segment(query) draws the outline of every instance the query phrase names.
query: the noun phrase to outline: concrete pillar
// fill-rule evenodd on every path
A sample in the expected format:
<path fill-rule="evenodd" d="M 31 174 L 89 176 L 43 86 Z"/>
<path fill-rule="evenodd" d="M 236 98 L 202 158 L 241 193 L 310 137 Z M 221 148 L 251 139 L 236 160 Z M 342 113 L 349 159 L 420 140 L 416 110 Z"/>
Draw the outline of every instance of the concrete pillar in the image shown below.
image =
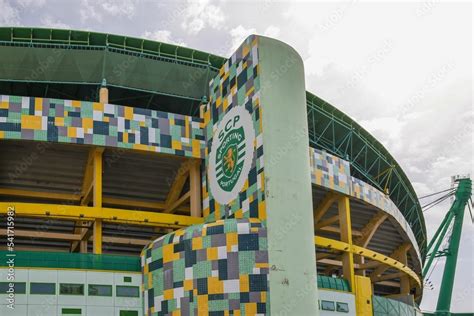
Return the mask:
<path fill-rule="evenodd" d="M 265 174 L 265 200 L 267 213 L 268 249 L 270 272 L 269 278 L 270 300 L 270 312 L 276 316 L 285 311 L 292 315 L 318 315 L 316 276 L 316 263 L 314 237 L 312 194 L 308 148 L 309 141 L 307 123 L 305 82 L 303 61 L 297 52 L 285 43 L 265 37 L 259 37 L 259 53 L 262 117 L 263 143 Z"/>

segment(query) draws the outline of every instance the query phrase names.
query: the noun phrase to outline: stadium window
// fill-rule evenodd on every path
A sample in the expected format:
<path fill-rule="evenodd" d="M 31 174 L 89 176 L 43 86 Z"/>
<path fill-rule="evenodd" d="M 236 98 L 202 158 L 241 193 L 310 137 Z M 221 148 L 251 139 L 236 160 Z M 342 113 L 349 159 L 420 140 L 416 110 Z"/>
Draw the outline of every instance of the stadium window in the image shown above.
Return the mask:
<path fill-rule="evenodd" d="M 89 284 L 88 287 L 88 295 L 91 296 L 112 296 L 112 285 L 105 285 Z"/>
<path fill-rule="evenodd" d="M 123 316 L 138 316 L 138 311 L 126 310 L 120 310 L 120 314 L 118 315 Z"/>
<path fill-rule="evenodd" d="M 24 282 L 13 282 L 13 289 L 15 294 L 26 294 L 26 283 Z M 12 282 L 0 282 L 0 294 L 3 294 L 8 293 L 6 292 L 10 290 L 10 283 Z"/>
<path fill-rule="evenodd" d="M 30 283 L 30 294 L 52 295 L 56 295 L 56 284 L 54 283 Z"/>
<path fill-rule="evenodd" d="M 132 281 L 132 277 L 126 276 L 124 278 L 124 282 L 127 283 L 131 283 Z"/>
<path fill-rule="evenodd" d="M 137 286 L 117 286 L 116 289 L 116 296 L 119 297 L 139 297 L 139 287 Z"/>
<path fill-rule="evenodd" d="M 336 310 L 337 312 L 341 312 L 348 313 L 349 312 L 349 308 L 348 303 L 338 302 L 336 302 Z"/>
<path fill-rule="evenodd" d="M 84 285 L 82 284 L 73 284 L 63 283 L 61 284 L 60 285 L 60 291 L 59 291 L 61 295 L 84 295 Z"/>
<path fill-rule="evenodd" d="M 81 309 L 75 308 L 62 308 L 61 315 L 82 315 L 82 313 Z"/>
<path fill-rule="evenodd" d="M 335 311 L 335 305 L 333 301 L 328 301 L 322 300 L 321 303 L 321 308 L 322 310 L 331 311 Z"/>

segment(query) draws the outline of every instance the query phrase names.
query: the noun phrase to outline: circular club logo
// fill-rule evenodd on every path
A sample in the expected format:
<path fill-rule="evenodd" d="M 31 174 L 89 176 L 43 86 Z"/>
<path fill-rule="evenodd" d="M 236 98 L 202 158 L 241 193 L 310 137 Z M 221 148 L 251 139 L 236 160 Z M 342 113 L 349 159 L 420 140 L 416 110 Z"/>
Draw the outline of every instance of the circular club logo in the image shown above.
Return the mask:
<path fill-rule="evenodd" d="M 217 129 L 213 136 L 208 172 L 210 183 L 210 189 L 216 201 L 221 204 L 226 204 L 235 198 L 243 186 L 248 176 L 252 163 L 254 148 L 253 146 L 255 135 L 252 118 L 249 112 L 242 106 L 238 106 L 231 109 L 223 118 L 219 124 Z"/>

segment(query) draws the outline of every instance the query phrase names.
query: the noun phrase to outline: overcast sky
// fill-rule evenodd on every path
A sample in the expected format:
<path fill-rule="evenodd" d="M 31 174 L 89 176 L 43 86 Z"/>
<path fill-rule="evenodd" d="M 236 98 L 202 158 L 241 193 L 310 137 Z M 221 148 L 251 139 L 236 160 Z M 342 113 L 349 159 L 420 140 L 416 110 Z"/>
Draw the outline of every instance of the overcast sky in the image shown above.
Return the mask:
<path fill-rule="evenodd" d="M 460 3 L 433 1 L 402 3 L 391 2 L 375 3 L 358 2 L 323 3 L 262 1 L 190 1 L 186 2 L 149 0 L 142 1 L 110 0 L 0 0 L 0 26 L 13 25 L 79 29 L 142 37 L 186 46 L 228 57 L 247 35 L 255 33 L 277 38 L 293 46 L 301 55 L 305 63 L 307 89 L 329 102 L 352 117 L 376 137 L 392 154 L 402 166 L 420 196 L 450 187 L 450 176 L 457 174 L 474 174 L 473 160 L 472 51 L 472 6 L 469 2 Z M 474 227 L 466 209 L 466 214 L 452 306 L 453 312 L 474 311 L 474 236 Z M 436 290 L 425 290 L 421 308 L 431 310 L 435 308 L 443 264 L 442 260 L 431 278 Z M 449 207 L 448 202 L 425 212 L 428 232 L 432 235 Z"/>

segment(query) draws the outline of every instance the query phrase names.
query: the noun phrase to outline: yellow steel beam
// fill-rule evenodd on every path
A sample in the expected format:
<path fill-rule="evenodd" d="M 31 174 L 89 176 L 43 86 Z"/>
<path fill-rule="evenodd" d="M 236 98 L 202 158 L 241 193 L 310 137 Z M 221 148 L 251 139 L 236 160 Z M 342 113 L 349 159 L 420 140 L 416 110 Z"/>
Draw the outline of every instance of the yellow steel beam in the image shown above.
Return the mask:
<path fill-rule="evenodd" d="M 103 170 L 102 153 L 103 151 L 96 150 L 94 153 L 93 176 L 93 204 L 94 208 L 102 209 L 102 168 Z M 102 219 L 96 218 L 94 222 L 93 229 L 93 254 L 102 254 Z"/>
<path fill-rule="evenodd" d="M 318 228 L 318 231 L 321 231 L 333 233 L 340 234 L 340 228 L 338 227 L 329 226 L 325 226 L 325 227 Z M 361 236 L 362 234 L 360 231 L 356 230 L 352 230 L 352 236 Z"/>
<path fill-rule="evenodd" d="M 165 209 L 170 208 L 179 198 L 182 191 L 184 185 L 189 175 L 189 171 L 193 163 L 192 161 L 186 160 L 181 165 L 177 172 L 172 184 L 171 183 L 170 189 L 165 202 Z"/>
<path fill-rule="evenodd" d="M 335 215 L 327 219 L 321 221 L 317 223 L 315 227 L 316 229 L 320 229 L 324 227 L 329 226 L 339 221 L 339 215 Z"/>
<path fill-rule="evenodd" d="M 421 282 L 417 274 L 407 266 L 399 261 L 374 251 L 355 245 L 350 246 L 348 243 L 319 236 L 315 236 L 314 238 L 316 246 L 324 248 L 338 250 L 346 252 L 351 252 L 355 254 L 361 255 L 379 263 L 385 264 L 389 266 L 407 274 L 410 278 L 414 280 L 418 286 L 421 286 Z"/>
<path fill-rule="evenodd" d="M 50 232 L 38 230 L 15 230 L 15 236 L 20 237 L 28 237 L 32 239 L 40 239 L 57 240 L 61 240 L 76 241 L 80 240 L 80 236 L 76 234 Z M 7 236 L 7 229 L 0 229 L 0 236 Z"/>
<path fill-rule="evenodd" d="M 403 255 L 408 251 L 411 246 L 409 243 L 404 243 L 401 245 L 395 250 L 392 253 L 389 257 L 399 260 L 403 263 L 402 264 L 406 265 L 406 261 L 404 264 L 403 261 Z M 381 265 L 380 265 L 372 272 L 370 276 L 371 278 L 372 279 L 381 275 L 387 270 L 390 268 L 389 265 L 383 264 Z"/>
<path fill-rule="evenodd" d="M 388 280 L 391 280 L 403 277 L 404 276 L 406 276 L 406 274 L 402 272 L 399 272 L 390 274 L 382 275 L 371 280 L 375 283 Z"/>
<path fill-rule="evenodd" d="M 191 192 L 189 191 L 186 193 L 180 198 L 176 201 L 170 206 L 168 208 L 164 210 L 164 213 L 172 213 L 180 206 L 188 200 L 190 199 Z"/>
<path fill-rule="evenodd" d="M 388 218 L 388 214 L 382 211 L 378 211 L 372 218 L 361 230 L 361 236 L 357 237 L 353 242 L 355 244 L 361 246 L 365 248 L 370 242 L 373 236 L 383 222 Z M 355 255 L 354 261 L 360 265 L 364 264 L 364 257 Z M 360 269 L 355 273 L 360 275 L 365 276 L 366 272 L 364 269 Z"/>
<path fill-rule="evenodd" d="M 151 241 L 152 240 L 141 239 L 129 238 L 115 237 L 107 236 L 103 236 L 102 240 L 103 240 L 104 243 L 109 243 L 122 244 L 131 245 L 144 246 L 148 245 Z"/>
<path fill-rule="evenodd" d="M 64 200 L 64 201 L 68 200 L 76 202 L 81 199 L 80 195 L 76 194 L 61 193 L 43 192 L 39 191 L 23 190 L 3 188 L 0 188 L 0 195 L 5 196 L 25 197 L 34 198 L 39 198 L 47 200 Z"/>
<path fill-rule="evenodd" d="M 341 240 L 349 245 L 349 247 L 352 247 L 352 229 L 350 213 L 350 202 L 349 197 L 345 196 L 341 196 L 338 200 L 338 210 L 339 224 Z M 343 268 L 343 273 L 344 277 L 349 281 L 350 287 L 352 292 L 355 293 L 355 282 L 354 263 L 353 252 L 347 251 L 342 254 Z"/>
<path fill-rule="evenodd" d="M 325 196 L 314 211 L 313 213 L 314 215 L 314 225 L 316 225 L 319 221 L 326 213 L 332 205 L 337 199 L 337 195 L 332 192 L 328 192 Z"/>
<path fill-rule="evenodd" d="M 157 210 L 162 210 L 166 208 L 166 207 L 165 203 L 161 202 L 142 201 L 138 200 L 132 200 L 119 198 L 103 197 L 103 205 L 123 206 L 130 207 L 143 208 Z"/>
<path fill-rule="evenodd" d="M 83 194 L 55 193 L 43 191 L 21 190 L 5 188 L 0 188 L 0 196 L 9 196 L 31 198 L 39 198 L 54 201 L 71 201 L 76 203 L 79 201 L 84 200 L 81 195 Z M 166 209 L 166 204 L 163 202 L 156 202 L 127 199 L 108 197 L 102 197 L 102 205 L 118 206 L 118 207 L 122 206 L 138 208 L 143 208 L 155 210 L 162 210 Z M 83 190 L 86 194 L 89 190 L 92 194 L 92 186 L 90 182 L 88 187 Z M 180 211 L 189 212 L 189 208 L 182 206 L 177 208 Z M 88 203 L 82 202 L 80 203 L 85 206 Z M 89 201 L 92 196 L 90 193 Z"/>
<path fill-rule="evenodd" d="M 119 224 L 125 224 L 160 227 L 177 228 L 185 227 L 196 224 L 200 224 L 204 222 L 203 218 L 199 218 L 180 215 L 141 211 L 134 211 L 111 208 L 102 208 L 82 206 L 32 203 L 8 202 L 0 202 L 0 214 L 6 214 L 7 207 L 11 206 L 15 207 L 16 216 L 23 217 L 33 217 L 52 218 L 68 220 L 77 220 L 92 221 L 99 219 L 108 222 Z"/>
<path fill-rule="evenodd" d="M 358 245 L 362 247 L 367 247 L 373 236 L 382 223 L 388 218 L 388 214 L 382 211 L 380 211 L 376 213 L 376 214 L 361 230 L 362 236 L 358 237 L 359 238 L 354 239 L 354 244 Z"/>

